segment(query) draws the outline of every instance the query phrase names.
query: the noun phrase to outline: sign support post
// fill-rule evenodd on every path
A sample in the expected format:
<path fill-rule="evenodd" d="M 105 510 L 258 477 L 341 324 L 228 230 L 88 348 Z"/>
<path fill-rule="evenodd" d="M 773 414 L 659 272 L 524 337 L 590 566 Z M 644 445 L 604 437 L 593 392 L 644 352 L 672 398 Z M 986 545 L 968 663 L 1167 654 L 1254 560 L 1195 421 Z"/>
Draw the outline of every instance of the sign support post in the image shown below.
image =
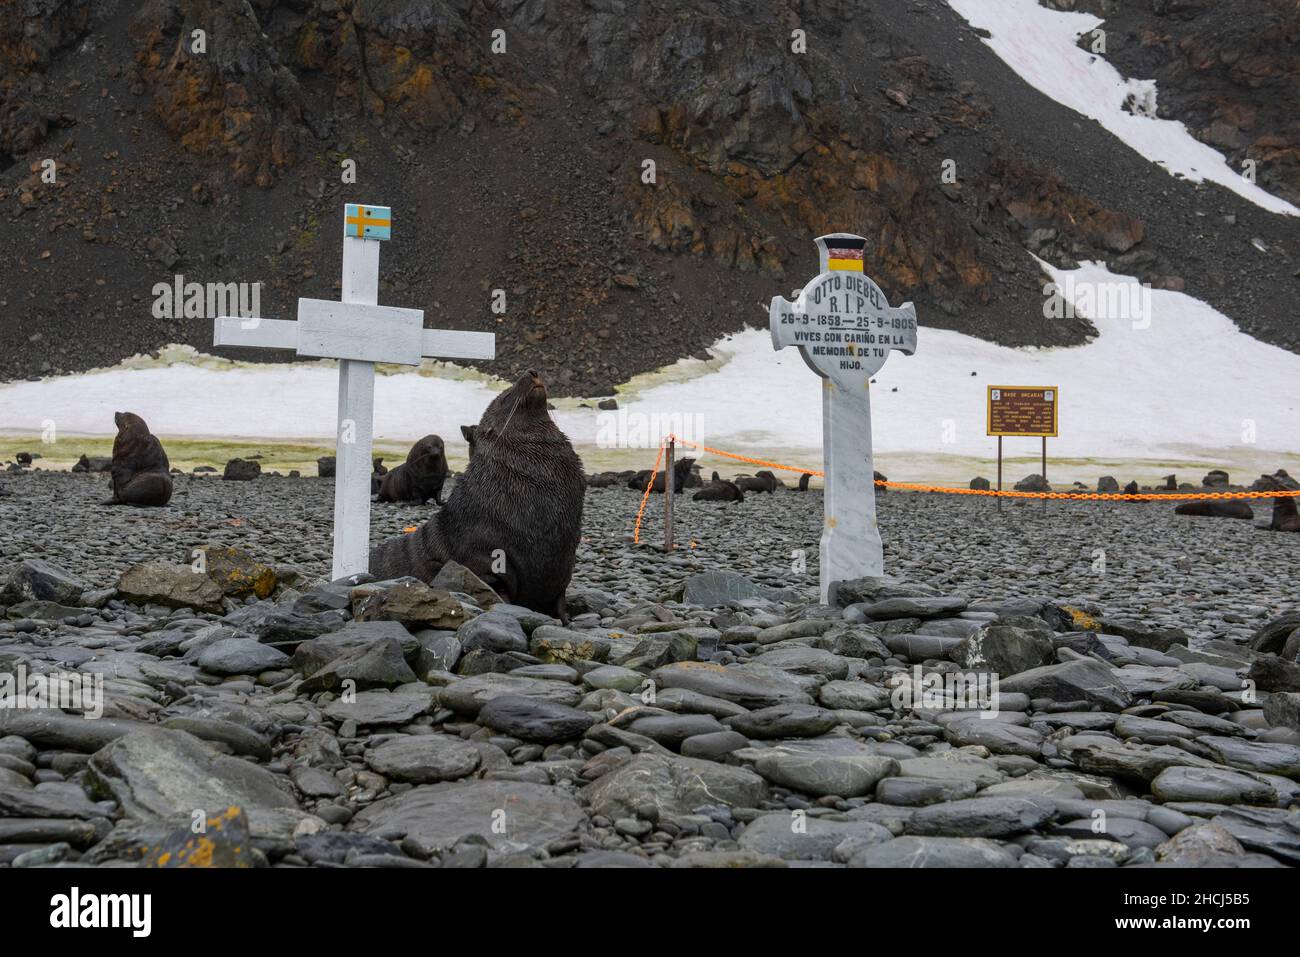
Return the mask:
<path fill-rule="evenodd" d="M 1003 450 L 1003 436 L 1041 437 L 1040 475 L 1046 484 L 1046 438 L 1058 436 L 1059 389 L 1054 386 L 1039 387 L 989 385 L 987 389 L 987 434 L 998 438 L 998 490 L 1002 492 Z M 999 495 L 999 512 L 1002 508 L 1002 499 Z M 1048 501 L 1045 497 L 1042 501 L 1044 510 Z"/>

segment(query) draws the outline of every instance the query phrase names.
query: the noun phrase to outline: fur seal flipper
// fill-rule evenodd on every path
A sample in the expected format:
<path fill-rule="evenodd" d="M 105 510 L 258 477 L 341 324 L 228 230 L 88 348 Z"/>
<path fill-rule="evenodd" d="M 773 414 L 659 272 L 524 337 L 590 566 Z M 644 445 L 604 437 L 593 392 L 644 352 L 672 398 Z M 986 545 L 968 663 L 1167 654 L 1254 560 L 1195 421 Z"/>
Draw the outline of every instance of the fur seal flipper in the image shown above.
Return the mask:
<path fill-rule="evenodd" d="M 111 470 L 111 486 L 114 497 L 106 504 L 124 504 L 138 506 L 164 506 L 170 500 L 173 490 L 169 460 L 158 439 L 150 433 L 148 426 L 140 416 L 130 412 L 116 412 L 114 418 L 119 431 L 114 441 Z"/>
<path fill-rule="evenodd" d="M 564 597 L 576 560 L 576 550 L 580 541 L 585 484 L 581 461 L 548 413 L 546 388 L 537 372 L 529 372 L 492 401 L 475 430 L 474 454 L 464 474 L 458 478 L 444 507 L 416 532 L 385 541 L 370 551 L 369 571 L 380 580 L 409 575 L 430 583 L 447 560 L 454 560 L 470 569 L 503 599 L 567 621 Z"/>

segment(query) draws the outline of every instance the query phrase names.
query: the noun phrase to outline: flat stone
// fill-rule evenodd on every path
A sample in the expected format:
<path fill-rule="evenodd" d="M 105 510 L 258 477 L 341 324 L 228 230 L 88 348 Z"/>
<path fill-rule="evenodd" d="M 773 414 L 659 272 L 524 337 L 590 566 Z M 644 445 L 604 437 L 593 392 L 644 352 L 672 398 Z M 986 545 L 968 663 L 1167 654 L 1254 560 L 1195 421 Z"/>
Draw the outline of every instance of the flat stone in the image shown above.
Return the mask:
<path fill-rule="evenodd" d="M 981 746 L 996 754 L 1021 755 L 1034 758 L 1040 757 L 1042 751 L 1043 735 L 1032 728 L 1019 726 L 1001 721 L 984 719 L 975 714 L 946 722 L 944 728 L 945 737 L 951 743 L 960 747 Z"/>
<path fill-rule="evenodd" d="M 839 722 L 834 712 L 814 705 L 790 702 L 752 711 L 747 714 L 726 719 L 726 723 L 734 730 L 751 739 L 774 739 L 796 737 L 816 737 L 834 728 Z"/>
<path fill-rule="evenodd" d="M 361 690 L 392 687 L 417 681 L 417 677 L 406 662 L 401 645 L 394 639 L 384 639 L 345 652 L 305 679 L 300 686 L 301 693 L 310 694 L 342 688 Z"/>
<path fill-rule="evenodd" d="M 858 797 L 872 793 L 880 779 L 899 773 L 899 763 L 891 757 L 865 756 L 857 757 L 794 752 L 782 749 L 772 749 L 760 753 L 754 758 L 753 767 L 762 777 L 775 784 L 816 796 Z"/>
<path fill-rule="evenodd" d="M 499 695 L 485 702 L 477 716 L 478 722 L 503 734 L 526 741 L 546 743 L 565 741 L 580 737 L 596 720 L 592 714 L 546 699 L 516 695 Z"/>
<path fill-rule="evenodd" d="M 760 816 L 747 825 L 737 841 L 741 849 L 789 860 L 813 860 L 830 861 L 837 847 L 847 841 L 852 841 L 864 848 L 893 839 L 892 833 L 880 825 L 864 821 L 829 821 L 813 817 L 797 818 L 788 813 L 773 813 Z"/>
<path fill-rule="evenodd" d="M 289 656 L 278 650 L 252 639 L 240 638 L 223 638 L 205 647 L 198 657 L 196 663 L 199 668 L 207 673 L 222 676 L 250 674 L 254 675 L 267 671 L 286 667 L 291 660 Z"/>
<path fill-rule="evenodd" d="M 374 690 L 357 692 L 350 701 L 342 697 L 330 703 L 324 710 L 325 716 L 339 723 L 349 720 L 355 721 L 358 726 L 401 725 L 429 712 L 433 705 L 434 689 L 421 685 L 409 685 L 399 691 Z"/>
<path fill-rule="evenodd" d="M 681 742 L 680 751 L 683 756 L 698 758 L 716 761 L 722 760 L 726 755 L 749 746 L 749 741 L 738 732 L 725 730 L 712 733 L 698 734 L 687 738 Z"/>
<path fill-rule="evenodd" d="M 529 649 L 529 640 L 518 620 L 508 614 L 489 611 L 466 622 L 457 630 L 456 636 L 465 652 L 481 649 L 496 653 L 525 652 Z"/>
<path fill-rule="evenodd" d="M 1118 669 L 1113 669 L 1093 659 L 1077 659 L 1060 664 L 1048 665 L 1027 670 L 1003 679 L 999 682 L 999 692 L 1018 692 L 1027 694 L 1031 698 L 1044 698 L 1065 702 L 1085 700 L 1106 710 L 1121 711 L 1133 702 L 1133 692 L 1118 678 Z"/>
<path fill-rule="evenodd" d="M 1000 868 L 1017 866 L 1017 860 L 1013 854 L 994 841 L 978 838 L 904 836 L 881 844 L 865 848 L 848 861 L 849 867 L 876 868 Z"/>
<path fill-rule="evenodd" d="M 972 798 L 931 805 L 920 809 L 912 816 L 908 826 L 909 832 L 923 836 L 1004 837 L 1034 830 L 1052 819 L 1056 813 L 1053 801 L 1041 798 L 994 796 Z"/>
<path fill-rule="evenodd" d="M 365 757 L 367 765 L 374 771 L 392 780 L 417 784 L 428 784 L 454 780 L 467 776 L 478 768 L 480 761 L 479 750 L 471 744 L 460 739 L 441 734 L 418 734 L 391 739 L 367 751 Z"/>
<path fill-rule="evenodd" d="M 693 575 L 684 582 L 682 601 L 687 604 L 707 608 L 716 608 L 751 599 L 760 599 L 780 601 L 792 596 L 793 592 L 757 584 L 741 574 L 723 571 L 713 571 Z"/>
<path fill-rule="evenodd" d="M 757 807 L 768 797 L 768 789 L 762 778 L 748 769 L 685 757 L 670 756 L 644 752 L 583 788 L 583 794 L 593 813 L 612 820 L 637 814 L 637 808 L 653 804 L 662 819 L 692 814 L 703 806 Z"/>
<path fill-rule="evenodd" d="M 1165 802 L 1199 801 L 1223 804 L 1255 804 L 1276 805 L 1278 793 L 1270 786 L 1247 774 L 1226 769 L 1174 767 L 1161 771 L 1151 782 L 1151 792 Z"/>
<path fill-rule="evenodd" d="M 703 662 L 679 662 L 655 669 L 651 676 L 658 686 L 664 688 L 680 688 L 736 703 L 746 708 L 762 708 L 788 702 L 812 704 L 811 697 L 801 684 L 792 677 L 776 672 L 770 675 L 738 670 L 737 666 L 726 666 Z"/>
<path fill-rule="evenodd" d="M 118 595 L 124 600 L 142 605 L 157 604 L 175 608 L 188 608 L 220 614 L 223 610 L 222 602 L 223 594 L 221 587 L 204 574 L 196 572 L 190 565 L 175 565 L 163 562 L 152 561 L 132 566 L 122 573 L 117 584 Z"/>
<path fill-rule="evenodd" d="M 631 669 L 614 665 L 604 665 L 590 670 L 582 675 L 582 682 L 588 687 L 594 689 L 612 689 L 629 693 L 641 689 L 642 685 L 649 680 L 645 674 Z"/>
<path fill-rule="evenodd" d="M 970 798 L 976 794 L 976 784 L 968 781 L 948 781 L 929 778 L 897 776 L 883 779 L 878 783 L 875 792 L 875 800 L 883 804 L 911 807 L 918 807 Z"/>
<path fill-rule="evenodd" d="M 1099 819 L 1092 817 L 1056 825 L 1051 829 L 1054 834 L 1086 840 L 1093 839 L 1107 839 L 1121 843 L 1129 847 L 1155 848 L 1167 840 L 1169 836 L 1158 828 L 1142 820 L 1110 814 L 1104 820 L 1104 829 L 1099 832 L 1093 829 Z"/>
<path fill-rule="evenodd" d="M 1300 746 L 1277 743 L 1249 742 L 1236 737 L 1205 735 L 1197 739 L 1198 743 L 1208 748 L 1221 763 L 1245 770 L 1277 775 L 1293 779 L 1300 779 Z"/>
<path fill-rule="evenodd" d="M 157 821 L 178 816 L 189 817 L 196 808 L 212 815 L 233 805 L 246 811 L 254 836 L 288 837 L 299 822 L 308 817 L 299 809 L 293 796 L 277 785 L 275 775 L 249 761 L 220 754 L 199 739 L 179 730 L 154 728 L 135 731 L 112 742 L 91 757 L 88 768 L 95 786 L 114 796 L 127 816 L 141 821 Z"/>
<path fill-rule="evenodd" d="M 626 726 L 627 730 L 635 734 L 643 735 L 671 749 L 679 749 L 688 738 L 719 734 L 727 734 L 727 730 L 717 719 L 710 715 L 694 714 L 651 715 L 635 718 Z"/>
<path fill-rule="evenodd" d="M 485 673 L 454 682 L 439 690 L 439 702 L 442 706 L 463 714 L 477 715 L 483 705 L 494 698 L 505 695 L 534 698 L 572 707 L 581 702 L 582 694 L 580 689 L 566 682 L 532 678 L 520 678 L 509 674 Z"/>
<path fill-rule="evenodd" d="M 826 708 L 837 710 L 873 711 L 884 708 L 890 707 L 891 690 L 887 688 L 854 680 L 834 680 L 826 682 L 818 691 L 819 702 Z"/>
<path fill-rule="evenodd" d="M 556 786 L 498 780 L 479 780 L 418 786 L 394 797 L 383 799 L 361 810 L 347 826 L 347 830 L 378 837 L 403 836 L 427 854 L 442 853 L 473 836 L 498 852 L 515 852 L 541 847 L 578 834 L 587 827 L 587 817 L 577 800 Z"/>
<path fill-rule="evenodd" d="M 955 597 L 893 597 L 870 603 L 861 609 L 866 617 L 873 620 L 884 620 L 913 617 L 922 619 L 946 616 L 953 616 L 965 610 L 967 606 L 967 600 Z"/>

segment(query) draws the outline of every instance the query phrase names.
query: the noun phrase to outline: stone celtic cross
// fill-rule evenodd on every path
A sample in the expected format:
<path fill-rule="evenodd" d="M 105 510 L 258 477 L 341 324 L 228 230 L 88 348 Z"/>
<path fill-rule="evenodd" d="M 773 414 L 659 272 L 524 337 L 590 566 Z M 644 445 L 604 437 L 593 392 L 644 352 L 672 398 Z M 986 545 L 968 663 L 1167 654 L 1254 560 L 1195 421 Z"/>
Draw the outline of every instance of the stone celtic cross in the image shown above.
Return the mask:
<path fill-rule="evenodd" d="M 391 209 L 363 204 L 345 204 L 341 302 L 299 298 L 297 321 L 221 316 L 214 320 L 214 345 L 294 350 L 300 356 L 339 359 L 332 577 L 338 578 L 368 570 L 375 362 L 417 366 L 423 357 L 490 359 L 495 358 L 495 335 L 488 333 L 423 329 L 423 311 L 378 305 L 380 242 L 391 239 Z"/>
<path fill-rule="evenodd" d="M 820 273 L 799 291 L 793 303 L 779 296 L 771 300 L 769 319 L 774 349 L 797 346 L 805 363 L 823 379 L 824 526 L 820 542 L 820 592 L 823 603 L 829 600 L 833 583 L 883 573 L 883 553 L 876 517 L 869 389 L 871 378 L 883 365 L 892 349 L 914 355 L 917 341 L 916 311 L 910 302 L 891 308 L 880 288 L 863 271 L 864 237 L 836 232 L 817 238 Z"/>

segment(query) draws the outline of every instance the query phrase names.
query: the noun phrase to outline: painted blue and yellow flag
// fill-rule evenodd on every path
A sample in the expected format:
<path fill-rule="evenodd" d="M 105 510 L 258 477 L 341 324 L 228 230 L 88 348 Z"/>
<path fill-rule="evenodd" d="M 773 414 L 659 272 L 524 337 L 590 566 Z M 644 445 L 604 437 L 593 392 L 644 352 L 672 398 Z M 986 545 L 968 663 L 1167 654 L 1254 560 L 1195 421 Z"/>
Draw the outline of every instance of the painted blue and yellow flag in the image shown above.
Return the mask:
<path fill-rule="evenodd" d="M 345 236 L 349 237 L 388 241 L 391 237 L 391 208 L 350 203 L 345 205 Z"/>

